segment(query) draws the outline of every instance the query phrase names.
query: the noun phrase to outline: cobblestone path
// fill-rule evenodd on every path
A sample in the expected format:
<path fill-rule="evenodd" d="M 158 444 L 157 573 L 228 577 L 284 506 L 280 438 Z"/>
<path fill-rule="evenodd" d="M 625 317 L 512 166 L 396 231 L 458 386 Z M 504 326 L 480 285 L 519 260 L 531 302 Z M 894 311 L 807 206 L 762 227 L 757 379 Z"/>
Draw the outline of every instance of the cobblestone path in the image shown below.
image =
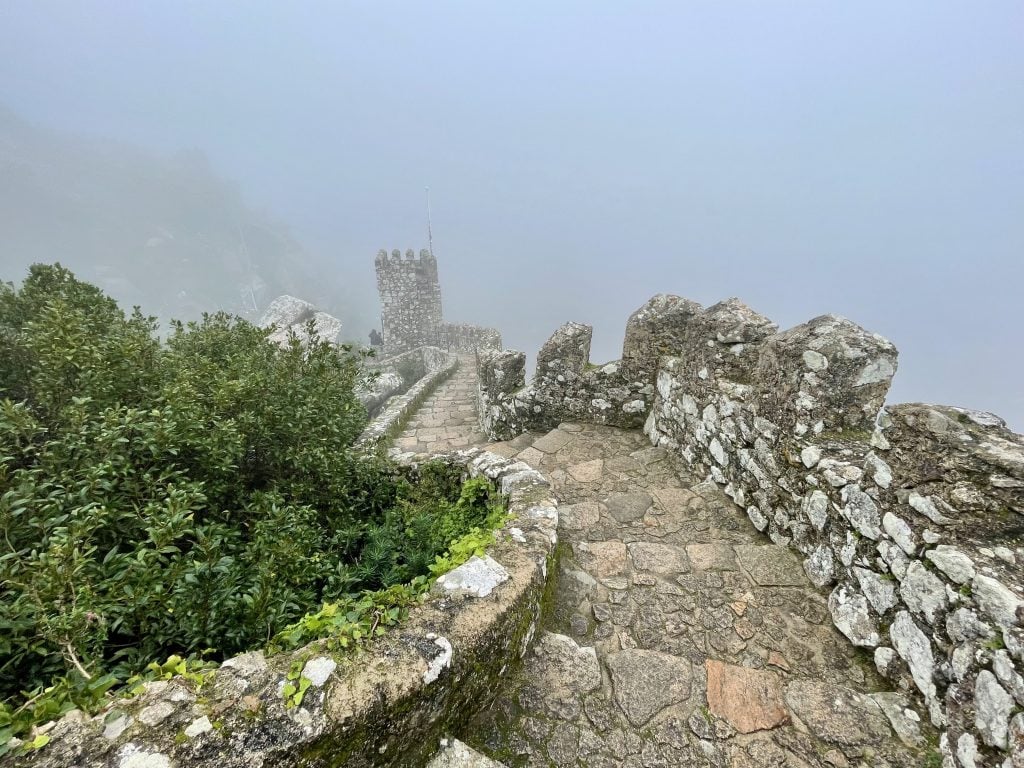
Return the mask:
<path fill-rule="evenodd" d="M 545 435 L 529 434 L 488 448 L 507 456 L 518 456 L 549 476 L 560 502 L 561 565 L 553 607 L 521 669 L 507 677 L 497 701 L 460 735 L 473 747 L 511 766 L 647 766 L 772 766 L 830 768 L 928 765 L 928 747 L 919 746 L 921 723 L 900 694 L 884 692 L 868 655 L 856 650 L 832 626 L 824 595 L 809 584 L 796 557 L 788 549 L 769 543 L 713 484 L 693 482 L 681 461 L 651 444 L 642 433 L 598 426 L 565 424 Z M 473 387 L 471 366 L 467 366 L 410 425 L 404 450 L 463 446 L 481 437 L 448 421 L 460 414 L 457 395 Z"/>
<path fill-rule="evenodd" d="M 460 364 L 456 372 L 431 394 L 410 420 L 393 445 L 400 450 L 421 453 L 441 452 L 465 448 L 485 442 L 484 435 L 477 429 L 477 380 L 475 355 L 460 355 Z"/>

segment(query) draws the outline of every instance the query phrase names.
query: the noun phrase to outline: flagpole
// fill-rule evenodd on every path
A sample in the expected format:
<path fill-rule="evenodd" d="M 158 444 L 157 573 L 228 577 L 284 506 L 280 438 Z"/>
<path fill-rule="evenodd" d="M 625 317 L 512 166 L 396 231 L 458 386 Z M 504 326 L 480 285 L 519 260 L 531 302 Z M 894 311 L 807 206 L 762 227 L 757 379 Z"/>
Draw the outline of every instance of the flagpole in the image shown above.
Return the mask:
<path fill-rule="evenodd" d="M 429 186 L 425 188 L 426 194 L 426 207 L 428 230 L 428 249 L 431 256 L 433 256 L 432 237 L 430 202 Z"/>

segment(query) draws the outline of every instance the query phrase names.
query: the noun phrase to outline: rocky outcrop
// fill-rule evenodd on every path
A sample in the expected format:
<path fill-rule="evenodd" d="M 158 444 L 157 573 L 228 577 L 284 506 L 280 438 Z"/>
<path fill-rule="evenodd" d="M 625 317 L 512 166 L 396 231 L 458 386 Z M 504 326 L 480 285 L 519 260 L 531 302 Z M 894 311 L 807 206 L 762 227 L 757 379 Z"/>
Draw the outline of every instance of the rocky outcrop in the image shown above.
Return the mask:
<path fill-rule="evenodd" d="M 260 319 L 258 325 L 265 328 L 274 328 L 268 339 L 280 345 L 286 345 L 293 334 L 304 344 L 309 341 L 308 324 L 312 321 L 314 331 L 320 339 L 332 343 L 339 343 L 341 339 L 342 325 L 338 319 L 319 310 L 308 302 L 289 295 L 283 295 L 276 298 L 268 307 Z"/>

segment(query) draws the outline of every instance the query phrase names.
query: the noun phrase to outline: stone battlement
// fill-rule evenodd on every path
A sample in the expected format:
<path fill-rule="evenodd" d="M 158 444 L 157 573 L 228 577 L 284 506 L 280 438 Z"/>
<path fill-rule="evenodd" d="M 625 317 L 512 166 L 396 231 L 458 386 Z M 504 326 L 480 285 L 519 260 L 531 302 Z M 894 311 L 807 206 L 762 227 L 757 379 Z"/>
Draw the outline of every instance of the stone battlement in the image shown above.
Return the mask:
<path fill-rule="evenodd" d="M 437 346 L 450 351 L 474 352 L 501 348 L 501 334 L 496 329 L 467 324 L 444 323 L 436 258 L 425 248 L 416 257 L 410 248 L 403 256 L 397 248 L 389 254 L 384 250 L 379 251 L 375 261 L 378 289 L 382 307 L 382 328 L 385 356 L 392 356 L 423 346 Z"/>
<path fill-rule="evenodd" d="M 418 258 L 409 249 L 404 258 L 396 248 L 390 256 L 383 250 L 378 253 L 375 262 L 378 289 L 382 306 L 382 327 L 385 355 L 390 356 L 422 346 L 437 345 L 442 316 L 441 293 L 438 277 L 436 260 L 427 250 L 422 250 Z"/>
<path fill-rule="evenodd" d="M 824 315 L 785 331 L 735 298 L 707 308 L 681 297 L 660 295 L 636 311 L 627 323 L 622 359 L 597 368 L 589 363 L 591 327 L 570 322 L 555 332 L 539 351 L 534 381 L 525 385 L 525 354 L 508 350 L 483 355 L 479 364 L 481 424 L 491 438 L 506 440 L 528 430 L 544 431 L 565 420 L 644 428 L 652 443 L 676 453 L 699 475 L 715 481 L 766 537 L 797 552 L 810 581 L 828 590 L 832 622 L 853 644 L 869 651 L 879 672 L 900 687 L 918 693 L 941 737 L 944 766 L 1024 766 L 1024 440 L 995 416 L 958 408 L 919 404 L 883 405 L 897 367 L 897 349 L 887 340 L 840 316 Z"/>
<path fill-rule="evenodd" d="M 417 256 L 412 249 L 407 249 L 404 254 L 398 249 L 393 249 L 390 253 L 385 249 L 380 249 L 375 259 L 375 263 L 379 265 L 387 263 L 396 264 L 414 264 L 427 265 L 431 264 L 436 265 L 436 258 L 426 249 L 421 249 Z"/>

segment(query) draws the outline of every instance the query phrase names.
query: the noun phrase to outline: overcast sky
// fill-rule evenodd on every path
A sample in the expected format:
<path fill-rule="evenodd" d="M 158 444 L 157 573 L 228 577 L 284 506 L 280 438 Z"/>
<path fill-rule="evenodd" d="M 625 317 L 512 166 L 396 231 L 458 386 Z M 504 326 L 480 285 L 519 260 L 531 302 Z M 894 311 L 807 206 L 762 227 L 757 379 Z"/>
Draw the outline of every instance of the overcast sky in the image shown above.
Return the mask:
<path fill-rule="evenodd" d="M 238 182 L 249 201 L 287 222 L 298 239 L 352 284 L 374 295 L 373 258 L 378 248 L 426 246 L 423 190 L 432 189 L 434 233 L 448 319 L 500 326 L 508 345 L 534 354 L 550 332 L 567 319 L 595 325 L 594 362 L 617 357 L 627 315 L 656 292 L 676 293 L 709 304 L 734 294 L 787 327 L 825 312 L 841 313 L 896 342 L 902 357 L 891 400 L 923 400 L 993 410 L 1024 431 L 1024 363 L 1021 312 L 1024 284 L 1024 3 L 1014 2 L 571 2 L 192 2 L 0 0 L 0 102 L 32 121 L 54 128 L 122 139 L 161 151 L 201 147 L 218 171 Z"/>

